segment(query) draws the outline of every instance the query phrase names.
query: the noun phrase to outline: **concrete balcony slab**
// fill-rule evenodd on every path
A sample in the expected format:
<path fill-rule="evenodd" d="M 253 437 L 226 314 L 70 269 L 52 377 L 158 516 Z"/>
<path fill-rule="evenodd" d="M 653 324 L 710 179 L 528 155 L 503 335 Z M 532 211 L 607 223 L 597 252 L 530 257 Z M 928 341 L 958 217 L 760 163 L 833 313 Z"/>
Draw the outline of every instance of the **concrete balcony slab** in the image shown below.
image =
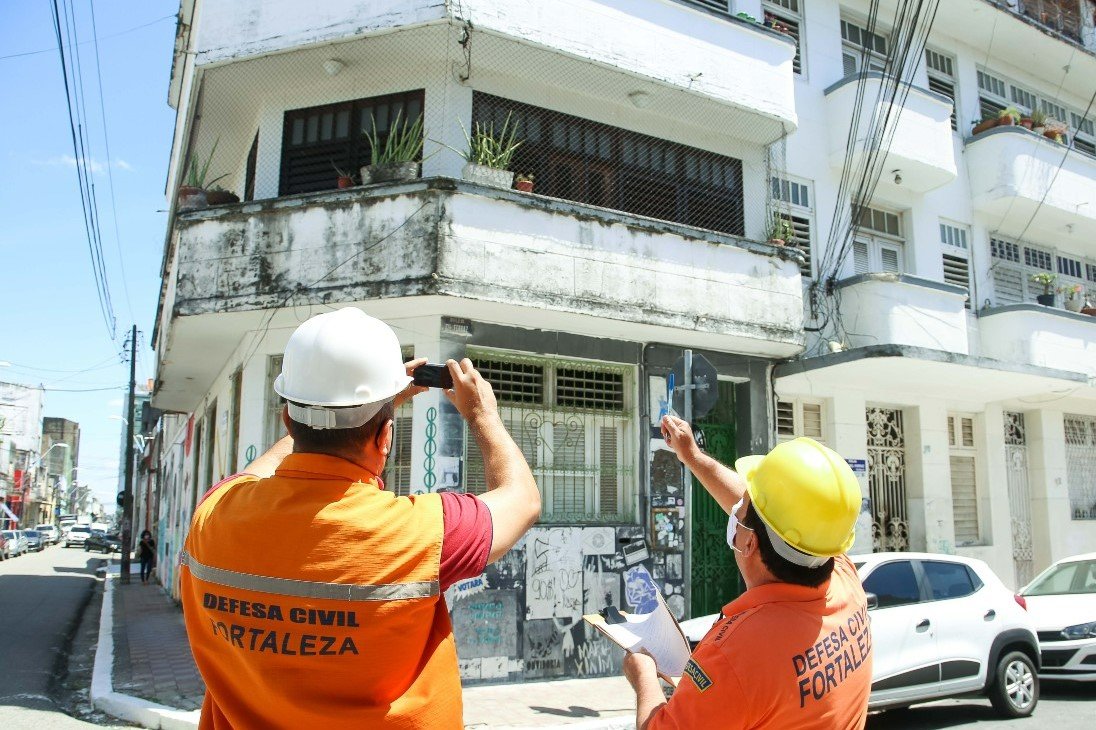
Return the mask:
<path fill-rule="evenodd" d="M 443 178 L 430 178 L 406 183 L 300 195 L 191 212 L 179 216 L 173 233 L 174 261 L 166 278 L 156 342 L 161 364 L 156 407 L 188 411 L 192 394 L 201 394 L 250 332 L 292 326 L 314 306 L 360 305 L 378 316 L 414 311 L 637 342 L 687 342 L 717 350 L 784 358 L 802 351 L 802 289 L 794 252 L 708 231 L 549 198 Z"/>
<path fill-rule="evenodd" d="M 1027 238 L 1058 246 L 1068 242 L 1089 255 L 1096 254 L 1096 162 L 1096 157 L 1067 147 L 1021 127 L 997 127 L 966 140 L 967 165 L 974 208 L 992 220 L 994 229 L 1002 236 Z"/>
<path fill-rule="evenodd" d="M 1096 317 L 1071 312 L 1061 309 L 1034 304 L 1017 304 L 981 310 L 978 314 L 980 326 L 982 350 L 987 356 L 1006 361 L 1085 374 L 1096 383 Z"/>
<path fill-rule="evenodd" d="M 839 281 L 836 285 L 840 292 L 842 314 L 848 334 L 849 346 L 855 348 L 886 344 L 903 345 L 967 355 L 968 349 L 965 302 L 968 295 L 965 288 L 904 274 L 882 273 L 868 273 Z"/>
<path fill-rule="evenodd" d="M 952 101 L 937 93 L 911 86 L 883 165 L 885 181 L 893 180 L 895 170 L 900 172 L 902 189 L 923 193 L 939 187 L 955 179 L 957 175 L 953 134 L 950 125 Z M 866 141 L 873 109 L 877 109 L 880 119 L 890 105 L 882 93 L 885 76 L 877 71 L 848 76 L 826 89 L 826 106 L 831 167 L 839 170 L 843 167 L 849 143 L 849 133 L 856 104 L 858 82 L 862 80 L 865 86 L 859 124 L 854 136 L 854 163 L 859 164 L 870 151 Z"/>

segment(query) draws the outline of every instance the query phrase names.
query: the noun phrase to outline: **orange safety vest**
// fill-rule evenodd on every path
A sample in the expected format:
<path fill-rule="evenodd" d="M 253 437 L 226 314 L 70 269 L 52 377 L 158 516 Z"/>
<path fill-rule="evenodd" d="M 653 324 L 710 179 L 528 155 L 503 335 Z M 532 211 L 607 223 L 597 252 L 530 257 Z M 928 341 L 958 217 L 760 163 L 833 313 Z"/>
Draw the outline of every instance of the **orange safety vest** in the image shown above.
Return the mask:
<path fill-rule="evenodd" d="M 444 518 L 439 494 L 399 497 L 383 490 L 378 477 L 345 460 L 317 454 L 291 454 L 269 480 L 238 474 L 210 493 L 197 509 L 181 557 L 180 584 L 185 620 L 192 651 L 207 688 L 200 728 L 462 728 L 461 689 L 451 623 L 438 585 Z"/>

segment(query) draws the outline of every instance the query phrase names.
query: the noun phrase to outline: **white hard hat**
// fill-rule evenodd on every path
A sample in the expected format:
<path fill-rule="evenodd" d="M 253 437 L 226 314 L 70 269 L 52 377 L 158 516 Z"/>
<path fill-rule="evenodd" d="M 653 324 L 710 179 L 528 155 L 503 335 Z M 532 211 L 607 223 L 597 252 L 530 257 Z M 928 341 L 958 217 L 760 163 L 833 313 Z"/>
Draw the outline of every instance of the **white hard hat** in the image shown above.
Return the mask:
<path fill-rule="evenodd" d="M 315 316 L 300 325 L 291 336 L 285 349 L 281 372 L 274 382 L 274 390 L 288 402 L 289 415 L 293 420 L 316 429 L 355 428 L 365 424 L 388 402 L 405 389 L 412 379 L 406 373 L 397 336 L 387 324 L 355 308 L 345 308 Z"/>

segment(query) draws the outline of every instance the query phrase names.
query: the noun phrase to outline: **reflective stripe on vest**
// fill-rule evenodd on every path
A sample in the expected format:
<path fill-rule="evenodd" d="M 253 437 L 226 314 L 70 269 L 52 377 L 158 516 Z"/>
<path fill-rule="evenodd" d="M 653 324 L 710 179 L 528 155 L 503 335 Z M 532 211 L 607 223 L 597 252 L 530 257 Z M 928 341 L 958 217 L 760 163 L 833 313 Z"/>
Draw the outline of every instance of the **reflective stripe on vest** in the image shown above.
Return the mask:
<path fill-rule="evenodd" d="M 180 555 L 180 565 L 188 567 L 195 578 L 205 582 L 250 591 L 289 596 L 318 599 L 361 601 L 390 601 L 428 598 L 439 595 L 439 581 L 428 581 L 387 584 L 349 584 L 317 582 L 257 575 L 227 570 L 201 564 L 184 550 Z"/>

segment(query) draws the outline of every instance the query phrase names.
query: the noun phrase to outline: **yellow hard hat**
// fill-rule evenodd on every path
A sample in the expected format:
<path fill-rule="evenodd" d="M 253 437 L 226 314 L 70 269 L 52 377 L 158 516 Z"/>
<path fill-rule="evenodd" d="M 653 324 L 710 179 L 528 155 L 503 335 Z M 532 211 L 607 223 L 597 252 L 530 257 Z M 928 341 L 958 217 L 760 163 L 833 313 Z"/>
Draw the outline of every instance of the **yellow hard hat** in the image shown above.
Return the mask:
<path fill-rule="evenodd" d="M 861 507 L 862 495 L 859 483 L 846 461 L 834 451 L 809 438 L 802 437 L 779 444 L 765 456 L 749 456 L 738 459 L 735 464 L 736 471 L 746 480 L 753 507 L 765 524 L 776 551 L 791 562 L 808 567 L 816 567 L 829 558 L 846 552 L 854 541 L 854 527 Z"/>

